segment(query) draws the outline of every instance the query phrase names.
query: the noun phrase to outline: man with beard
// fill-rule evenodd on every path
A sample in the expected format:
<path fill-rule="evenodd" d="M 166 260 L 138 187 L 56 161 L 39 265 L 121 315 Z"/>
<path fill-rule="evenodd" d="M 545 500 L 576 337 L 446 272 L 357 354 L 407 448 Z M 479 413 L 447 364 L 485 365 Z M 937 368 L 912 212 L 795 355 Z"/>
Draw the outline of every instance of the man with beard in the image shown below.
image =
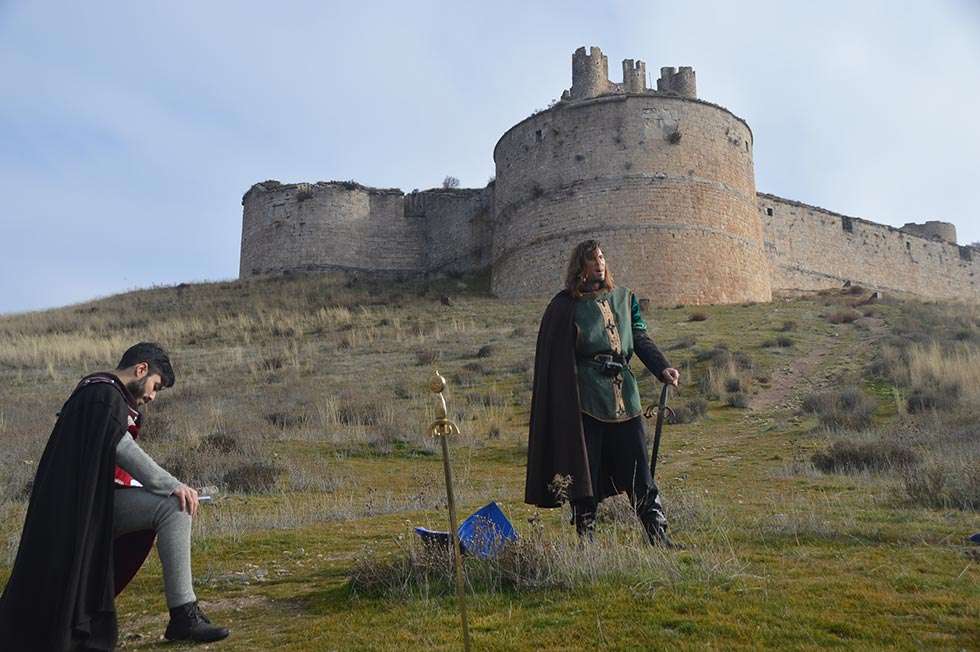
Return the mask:
<path fill-rule="evenodd" d="M 636 297 L 629 289 L 615 286 L 598 241 L 590 240 L 577 245 L 567 266 L 565 288 L 552 299 L 541 322 L 536 349 L 530 425 L 525 502 L 542 507 L 557 507 L 569 499 L 578 535 L 592 540 L 598 501 L 625 491 L 652 545 L 677 547 L 666 534 L 667 521 L 648 464 L 638 388 L 629 363 L 634 352 L 654 376 L 663 382 L 677 387 L 679 375 L 649 337 Z"/>
<path fill-rule="evenodd" d="M 118 635 L 114 598 L 138 571 L 156 537 L 170 619 L 165 635 L 168 640 L 213 641 L 226 637 L 229 630 L 211 625 L 198 606 L 192 585 L 190 550 L 191 519 L 198 509 L 198 494 L 156 464 L 135 442 L 143 418 L 137 407 L 153 401 L 160 390 L 174 385 L 174 374 L 168 356 L 158 344 L 140 343 L 126 351 L 115 371 L 95 373 L 83 378 L 62 408 L 37 469 L 15 565 L 0 601 L 0 649 L 12 651 L 113 650 Z"/>

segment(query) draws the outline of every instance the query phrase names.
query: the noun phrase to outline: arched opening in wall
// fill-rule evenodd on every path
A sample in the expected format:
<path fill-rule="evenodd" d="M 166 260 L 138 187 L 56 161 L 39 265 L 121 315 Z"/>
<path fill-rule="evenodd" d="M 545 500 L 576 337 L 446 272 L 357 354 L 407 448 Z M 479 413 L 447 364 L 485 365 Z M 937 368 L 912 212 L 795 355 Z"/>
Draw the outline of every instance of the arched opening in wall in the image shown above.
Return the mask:
<path fill-rule="evenodd" d="M 959 255 L 962 260 L 967 261 L 973 261 L 973 248 L 969 246 L 959 246 Z"/>
<path fill-rule="evenodd" d="M 543 141 L 543 134 L 542 130 L 537 130 L 535 134 L 535 140 L 538 144 L 539 143 Z"/>
<path fill-rule="evenodd" d="M 842 228 L 844 232 L 853 233 L 853 219 L 846 216 L 842 216 L 841 218 Z"/>
<path fill-rule="evenodd" d="M 773 216 L 774 212 L 774 210 L 772 207 L 768 207 L 767 206 L 766 211 L 767 216 Z"/>

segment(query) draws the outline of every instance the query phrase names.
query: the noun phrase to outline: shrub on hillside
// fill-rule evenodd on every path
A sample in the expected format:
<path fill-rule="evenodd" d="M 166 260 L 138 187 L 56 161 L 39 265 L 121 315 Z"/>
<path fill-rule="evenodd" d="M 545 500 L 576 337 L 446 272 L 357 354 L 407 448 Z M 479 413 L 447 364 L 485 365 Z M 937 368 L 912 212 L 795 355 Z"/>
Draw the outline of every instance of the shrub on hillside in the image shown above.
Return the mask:
<path fill-rule="evenodd" d="M 835 442 L 825 450 L 813 454 L 810 459 L 816 468 L 826 473 L 843 473 L 865 471 L 879 472 L 889 470 L 906 469 L 918 463 L 919 457 L 911 448 L 896 442 L 881 440 L 862 442 L 843 441 Z"/>
<path fill-rule="evenodd" d="M 265 415 L 265 420 L 269 423 L 280 428 L 292 428 L 300 426 L 304 424 L 306 420 L 305 415 L 292 412 L 282 412 L 276 411 Z"/>
<path fill-rule="evenodd" d="M 476 357 L 481 358 L 487 358 L 493 356 L 497 349 L 496 345 L 488 344 L 481 347 L 477 352 Z"/>
<path fill-rule="evenodd" d="M 860 312 L 852 308 L 839 308 L 832 311 L 826 316 L 827 321 L 834 324 L 850 323 L 858 319 L 862 316 Z"/>
<path fill-rule="evenodd" d="M 229 491 L 244 493 L 262 493 L 267 492 L 274 488 L 278 477 L 283 471 L 281 467 L 268 464 L 264 462 L 251 462 L 228 471 L 224 476 L 224 483 Z"/>
<path fill-rule="evenodd" d="M 905 475 L 902 484 L 908 498 L 915 504 L 933 508 L 944 509 L 980 510 L 980 460 L 975 456 L 971 458 L 947 458 L 937 459 Z"/>
<path fill-rule="evenodd" d="M 726 404 L 731 407 L 738 408 L 745 408 L 749 407 L 749 398 L 747 394 L 743 392 L 736 392 L 728 394 L 726 401 Z"/>
<path fill-rule="evenodd" d="M 423 348 L 415 350 L 416 364 L 419 366 L 423 366 L 432 364 L 438 360 L 440 356 L 438 351 L 430 349 Z"/>
<path fill-rule="evenodd" d="M 714 348 L 701 350 L 695 353 L 695 362 L 707 362 L 715 366 L 721 366 L 728 363 L 731 358 L 731 353 L 726 346 L 718 344 Z"/>
<path fill-rule="evenodd" d="M 932 411 L 948 411 L 954 409 L 959 402 L 962 392 L 961 386 L 956 383 L 946 383 L 939 386 L 918 387 L 913 390 L 906 400 L 906 408 L 912 414 Z"/>
<path fill-rule="evenodd" d="M 678 424 L 691 423 L 701 418 L 706 414 L 708 407 L 708 402 L 702 398 L 696 398 L 686 402 L 685 404 L 673 407 L 672 417 L 668 412 L 668 422 L 672 424 Z"/>
<path fill-rule="evenodd" d="M 679 350 L 689 348 L 695 345 L 697 339 L 693 336 L 690 335 L 679 338 L 666 347 L 669 350 Z"/>
<path fill-rule="evenodd" d="M 847 387 L 842 389 L 808 395 L 804 400 L 802 406 L 803 411 L 817 416 L 822 426 L 832 430 L 849 429 L 864 429 L 870 425 L 877 405 L 875 400 L 856 387 Z"/>
<path fill-rule="evenodd" d="M 217 432 L 206 435 L 202 440 L 199 447 L 214 452 L 222 454 L 229 454 L 240 450 L 239 442 L 236 437 L 222 432 Z"/>
<path fill-rule="evenodd" d="M 380 423 L 383 419 L 383 410 L 381 406 L 374 402 L 354 400 L 345 400 L 338 405 L 336 409 L 336 418 L 339 423 L 346 425 L 353 425 L 374 426 Z"/>
<path fill-rule="evenodd" d="M 688 321 L 693 322 L 700 322 L 708 320 L 708 315 L 703 312 L 693 312 L 688 316 Z"/>

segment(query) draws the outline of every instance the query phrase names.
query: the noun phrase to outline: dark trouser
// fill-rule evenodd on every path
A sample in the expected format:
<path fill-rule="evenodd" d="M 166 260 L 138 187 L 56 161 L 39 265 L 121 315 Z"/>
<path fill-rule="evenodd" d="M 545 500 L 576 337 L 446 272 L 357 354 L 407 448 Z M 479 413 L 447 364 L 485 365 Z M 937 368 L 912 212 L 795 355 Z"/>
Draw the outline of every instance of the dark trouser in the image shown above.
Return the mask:
<path fill-rule="evenodd" d="M 626 422 L 610 423 L 597 420 L 583 413 L 582 420 L 594 497 L 574 501 L 573 505 L 576 527 L 581 535 L 593 530 L 598 502 L 604 498 L 626 492 L 633 507 L 648 533 L 651 528 L 666 529 L 667 522 L 659 498 L 659 491 L 651 475 L 647 455 L 642 417 L 637 417 Z"/>

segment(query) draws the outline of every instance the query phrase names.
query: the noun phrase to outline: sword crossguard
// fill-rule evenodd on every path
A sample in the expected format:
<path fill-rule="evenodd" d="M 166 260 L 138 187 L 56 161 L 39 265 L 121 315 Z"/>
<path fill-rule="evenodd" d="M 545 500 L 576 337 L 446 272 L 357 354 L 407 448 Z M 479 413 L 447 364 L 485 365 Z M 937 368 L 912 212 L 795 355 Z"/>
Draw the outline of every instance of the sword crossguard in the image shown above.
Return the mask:
<path fill-rule="evenodd" d="M 643 412 L 644 417 L 648 419 L 655 417 L 660 409 L 659 405 L 651 404 Z M 665 417 L 666 417 L 672 420 L 676 417 L 674 411 L 670 406 L 665 406 L 664 411 Z"/>
<path fill-rule="evenodd" d="M 438 437 L 447 437 L 451 435 L 460 435 L 460 430 L 456 423 L 444 418 L 440 418 L 435 421 L 428 427 L 428 431 L 431 436 Z"/>

